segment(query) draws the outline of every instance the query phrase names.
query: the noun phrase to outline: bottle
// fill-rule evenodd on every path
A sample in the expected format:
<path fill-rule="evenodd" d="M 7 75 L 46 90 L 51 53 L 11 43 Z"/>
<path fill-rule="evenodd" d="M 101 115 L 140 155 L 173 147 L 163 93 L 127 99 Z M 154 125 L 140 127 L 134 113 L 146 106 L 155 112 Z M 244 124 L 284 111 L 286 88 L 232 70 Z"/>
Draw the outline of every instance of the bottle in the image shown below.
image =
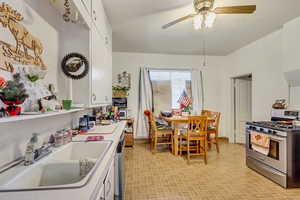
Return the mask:
<path fill-rule="evenodd" d="M 64 143 L 64 136 L 62 131 L 57 131 L 54 136 L 55 142 L 55 147 L 59 147 L 63 145 Z"/>
<path fill-rule="evenodd" d="M 31 138 L 27 145 L 25 155 L 25 160 L 24 165 L 27 166 L 33 164 L 34 160 L 36 145 L 38 141 L 38 134 L 36 133 L 34 133 Z"/>
<path fill-rule="evenodd" d="M 79 123 L 79 129 L 85 131 L 89 130 L 88 129 L 88 122 L 86 117 L 81 117 Z"/>

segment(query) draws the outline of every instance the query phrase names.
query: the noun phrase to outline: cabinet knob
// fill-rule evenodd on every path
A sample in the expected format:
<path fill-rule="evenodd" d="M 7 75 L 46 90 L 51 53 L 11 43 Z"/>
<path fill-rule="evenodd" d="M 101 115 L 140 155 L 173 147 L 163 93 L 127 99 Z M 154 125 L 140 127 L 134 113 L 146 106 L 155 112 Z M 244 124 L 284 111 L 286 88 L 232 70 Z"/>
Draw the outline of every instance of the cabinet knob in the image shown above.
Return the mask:
<path fill-rule="evenodd" d="M 97 96 L 94 94 L 92 94 L 92 98 L 94 102 L 95 101 L 97 100 Z"/>

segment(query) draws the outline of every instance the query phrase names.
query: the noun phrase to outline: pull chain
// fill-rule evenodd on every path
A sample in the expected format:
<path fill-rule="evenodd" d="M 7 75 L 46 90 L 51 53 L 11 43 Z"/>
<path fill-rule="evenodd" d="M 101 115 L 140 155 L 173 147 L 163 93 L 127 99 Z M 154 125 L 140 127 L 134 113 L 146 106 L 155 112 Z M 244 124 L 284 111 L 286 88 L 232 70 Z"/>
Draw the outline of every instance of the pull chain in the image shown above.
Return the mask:
<path fill-rule="evenodd" d="M 203 34 L 204 32 L 203 37 L 203 67 L 206 67 L 207 62 L 206 59 L 206 41 L 205 34 L 205 30 L 203 30 Z"/>

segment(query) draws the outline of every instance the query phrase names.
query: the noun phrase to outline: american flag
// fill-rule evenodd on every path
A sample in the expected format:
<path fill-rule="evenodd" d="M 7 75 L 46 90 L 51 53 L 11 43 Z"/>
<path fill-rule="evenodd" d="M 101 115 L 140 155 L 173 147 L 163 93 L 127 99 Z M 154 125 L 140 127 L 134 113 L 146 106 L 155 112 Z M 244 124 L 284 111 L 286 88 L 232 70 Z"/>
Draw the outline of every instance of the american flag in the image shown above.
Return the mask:
<path fill-rule="evenodd" d="M 191 100 L 189 96 L 187 94 L 185 90 L 184 90 L 181 95 L 177 102 L 180 104 L 181 108 L 183 108 L 189 106 L 191 104 Z"/>

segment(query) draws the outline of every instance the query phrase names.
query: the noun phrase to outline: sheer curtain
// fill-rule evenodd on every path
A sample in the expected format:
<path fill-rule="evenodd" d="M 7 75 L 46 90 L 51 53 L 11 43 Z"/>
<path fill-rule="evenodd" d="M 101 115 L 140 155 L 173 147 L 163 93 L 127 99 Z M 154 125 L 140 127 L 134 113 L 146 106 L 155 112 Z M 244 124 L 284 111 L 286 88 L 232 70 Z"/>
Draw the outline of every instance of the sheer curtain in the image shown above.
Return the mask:
<path fill-rule="evenodd" d="M 148 122 L 146 117 L 144 114 L 144 110 L 153 110 L 152 86 L 151 84 L 149 72 L 149 68 L 140 68 L 139 87 L 139 99 L 138 104 L 139 102 L 138 109 L 138 113 L 136 133 L 137 138 L 148 138 L 149 136 L 148 129 L 149 131 Z"/>
<path fill-rule="evenodd" d="M 192 92 L 193 110 L 193 114 L 201 114 L 201 110 L 203 110 L 204 103 L 203 86 L 203 82 L 202 73 L 200 69 L 192 69 Z"/>

